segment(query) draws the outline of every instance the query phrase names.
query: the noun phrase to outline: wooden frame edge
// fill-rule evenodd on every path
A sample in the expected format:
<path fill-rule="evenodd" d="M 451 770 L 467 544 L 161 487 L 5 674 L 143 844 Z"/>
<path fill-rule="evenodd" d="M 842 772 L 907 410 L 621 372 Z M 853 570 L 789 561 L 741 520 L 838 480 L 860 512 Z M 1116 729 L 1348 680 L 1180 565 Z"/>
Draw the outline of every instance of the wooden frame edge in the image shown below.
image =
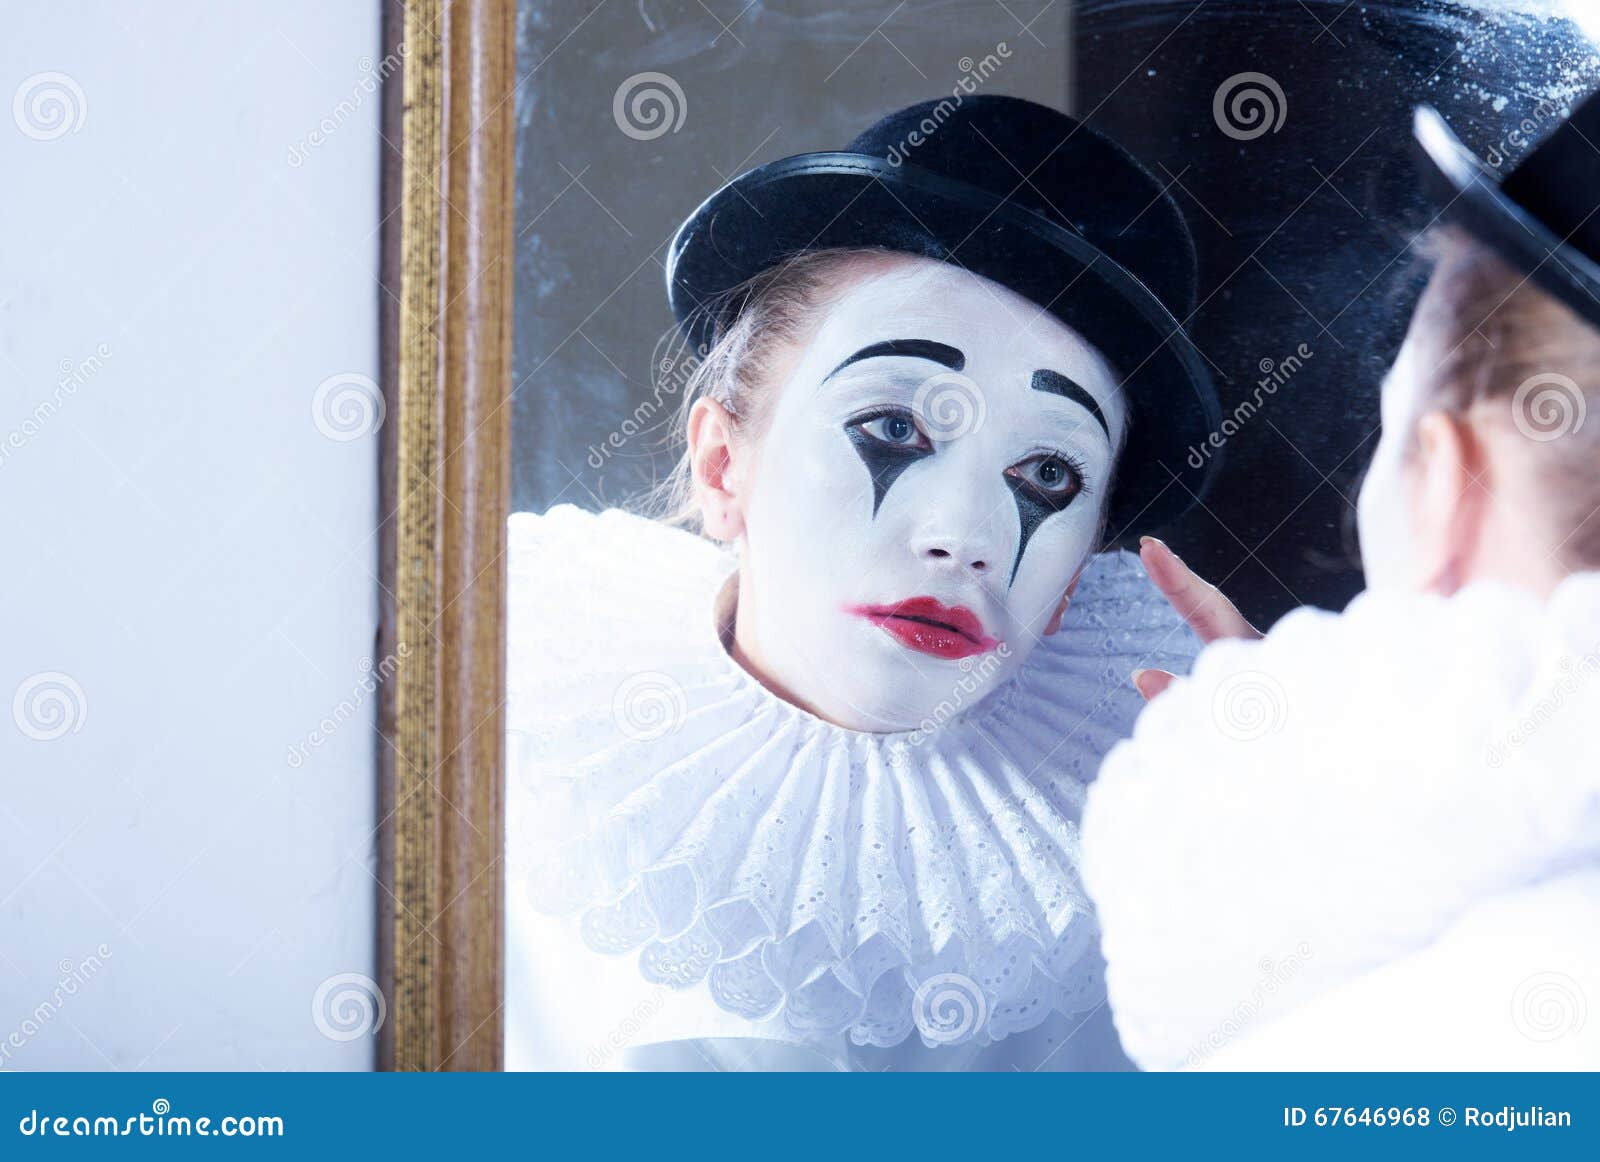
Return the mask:
<path fill-rule="evenodd" d="M 382 260 L 383 307 L 382 364 L 386 411 L 382 447 L 380 656 L 399 660 L 379 709 L 379 984 L 389 1009 L 378 1042 L 379 1068 L 402 1070 L 489 1070 L 503 1066 L 503 873 L 505 524 L 510 505 L 509 458 L 514 217 L 515 0 L 386 0 L 384 46 L 401 62 L 385 83 Z"/>

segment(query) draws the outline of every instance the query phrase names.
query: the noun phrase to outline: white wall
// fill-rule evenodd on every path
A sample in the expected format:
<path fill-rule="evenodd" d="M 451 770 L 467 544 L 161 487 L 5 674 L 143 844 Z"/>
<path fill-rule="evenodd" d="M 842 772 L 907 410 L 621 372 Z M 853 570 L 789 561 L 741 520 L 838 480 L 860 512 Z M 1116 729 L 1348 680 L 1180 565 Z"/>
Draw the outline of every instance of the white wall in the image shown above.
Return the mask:
<path fill-rule="evenodd" d="M 0 1068 L 366 1068 L 372 1060 L 371 1024 L 348 989 L 334 977 L 374 973 L 375 809 L 372 655 L 376 622 L 377 436 L 344 439 L 377 373 L 379 96 L 368 88 L 380 42 L 378 2 L 36 2 L 7 5 L 0 69 L 0 561 Z M 321 424 L 312 415 L 319 384 L 338 376 L 324 393 Z M 330 716 L 331 736 L 314 746 L 310 736 Z"/>

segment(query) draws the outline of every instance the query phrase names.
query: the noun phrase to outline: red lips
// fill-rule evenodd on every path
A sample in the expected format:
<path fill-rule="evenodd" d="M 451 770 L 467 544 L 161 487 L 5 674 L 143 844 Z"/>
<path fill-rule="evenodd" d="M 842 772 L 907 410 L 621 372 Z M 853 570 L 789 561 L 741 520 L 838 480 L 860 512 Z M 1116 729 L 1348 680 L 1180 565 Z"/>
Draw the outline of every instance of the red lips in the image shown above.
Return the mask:
<path fill-rule="evenodd" d="M 958 659 L 986 652 L 999 644 L 998 639 L 987 634 L 980 617 L 964 607 L 950 607 L 930 596 L 918 596 L 888 605 L 862 605 L 846 607 L 848 612 L 864 617 L 889 633 L 907 647 L 939 658 Z"/>

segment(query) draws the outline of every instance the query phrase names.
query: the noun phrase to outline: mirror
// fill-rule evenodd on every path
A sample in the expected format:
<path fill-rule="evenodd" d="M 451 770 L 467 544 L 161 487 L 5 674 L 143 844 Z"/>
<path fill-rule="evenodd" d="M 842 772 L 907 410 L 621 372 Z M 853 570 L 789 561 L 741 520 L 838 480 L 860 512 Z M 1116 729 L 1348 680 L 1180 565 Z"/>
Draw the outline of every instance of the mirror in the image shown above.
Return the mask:
<path fill-rule="evenodd" d="M 1143 705 L 1127 678 L 1136 666 L 1185 671 L 1200 645 L 1149 585 L 1129 546 L 1157 531 L 1262 628 L 1303 603 L 1338 609 L 1363 585 L 1352 532 L 1355 492 L 1378 431 L 1377 389 L 1424 273 L 1413 244 L 1429 219 L 1409 161 L 1412 109 L 1430 103 L 1490 165 L 1508 165 L 1600 77 L 1593 43 L 1559 3 L 1129 2 L 999 4 L 970 0 L 745 7 L 657 2 L 601 7 L 580 20 L 528 0 L 518 12 L 514 469 L 509 561 L 506 1056 L 509 1069 L 1127 1069 L 1106 1005 L 1095 921 L 1073 866 L 1081 790 Z M 757 166 L 845 145 L 876 124 L 868 162 L 826 157 L 736 183 Z M 802 227 L 843 255 L 793 264 L 788 238 Z M 934 103 L 906 122 L 878 120 L 923 100 Z"/>

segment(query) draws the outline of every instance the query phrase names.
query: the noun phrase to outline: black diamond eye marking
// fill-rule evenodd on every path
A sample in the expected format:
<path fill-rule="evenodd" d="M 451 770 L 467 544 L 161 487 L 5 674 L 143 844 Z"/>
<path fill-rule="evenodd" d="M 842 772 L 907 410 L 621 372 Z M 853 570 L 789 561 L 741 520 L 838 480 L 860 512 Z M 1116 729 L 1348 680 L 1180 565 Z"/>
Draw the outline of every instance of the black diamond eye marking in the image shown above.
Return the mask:
<path fill-rule="evenodd" d="M 875 519 L 888 490 L 903 471 L 917 461 L 933 453 L 927 449 L 895 447 L 875 438 L 856 426 L 846 427 L 846 433 L 857 453 L 868 470 L 874 490 L 873 515 Z"/>

